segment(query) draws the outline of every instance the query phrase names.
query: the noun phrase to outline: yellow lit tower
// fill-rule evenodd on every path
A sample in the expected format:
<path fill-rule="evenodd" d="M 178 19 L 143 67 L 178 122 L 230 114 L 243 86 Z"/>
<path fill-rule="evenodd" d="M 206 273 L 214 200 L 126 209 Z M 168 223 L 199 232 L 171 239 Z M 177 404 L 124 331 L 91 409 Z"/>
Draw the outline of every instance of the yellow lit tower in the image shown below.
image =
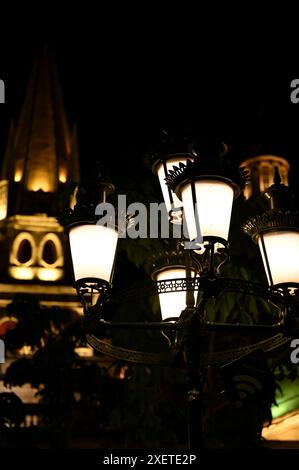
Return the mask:
<path fill-rule="evenodd" d="M 67 241 L 62 228 L 56 219 L 59 211 L 62 195 L 71 184 L 79 181 L 79 165 L 76 132 L 71 135 L 64 108 L 61 89 L 52 52 L 45 50 L 35 59 L 24 102 L 17 124 L 11 126 L 1 171 L 0 194 L 0 307 L 5 307 L 15 293 L 31 293 L 37 295 L 43 305 L 65 306 L 79 311 L 79 304 L 73 288 Z"/>
<path fill-rule="evenodd" d="M 287 160 L 281 156 L 263 151 L 261 149 L 254 154 L 254 155 L 247 158 L 240 164 L 247 169 L 250 175 L 250 179 L 249 184 L 247 184 L 244 191 L 244 195 L 246 199 L 252 196 L 256 196 L 264 191 L 274 183 L 274 175 L 275 167 L 278 167 L 283 184 L 288 185 L 288 177 L 290 166 Z"/>

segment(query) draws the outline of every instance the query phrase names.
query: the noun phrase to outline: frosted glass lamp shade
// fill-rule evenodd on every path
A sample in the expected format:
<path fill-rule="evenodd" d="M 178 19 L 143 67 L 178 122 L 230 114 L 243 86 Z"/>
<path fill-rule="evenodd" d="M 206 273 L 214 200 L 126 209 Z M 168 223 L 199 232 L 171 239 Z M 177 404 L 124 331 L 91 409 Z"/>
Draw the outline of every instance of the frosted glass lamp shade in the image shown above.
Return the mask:
<path fill-rule="evenodd" d="M 182 312 L 186 307 L 186 291 L 179 291 L 177 292 L 164 292 L 159 294 L 160 308 L 161 310 L 162 320 L 169 318 L 179 318 Z M 174 267 L 170 267 L 157 274 L 156 279 L 158 281 L 170 280 L 175 279 L 186 278 L 186 269 L 182 267 L 183 268 Z M 195 292 L 195 301 L 197 296 L 197 292 Z M 194 272 L 191 273 L 192 277 L 194 276 Z"/>
<path fill-rule="evenodd" d="M 209 179 L 200 179 L 195 181 L 186 183 L 181 189 L 184 211 L 184 215 L 190 240 L 198 240 L 200 236 L 219 237 L 225 240 L 228 239 L 233 199 L 234 199 L 234 191 L 231 185 L 224 181 Z"/>
<path fill-rule="evenodd" d="M 114 228 L 98 225 L 86 224 L 71 227 L 69 234 L 71 253 L 75 278 L 76 281 L 86 278 L 91 278 L 103 280 L 110 283 L 113 269 L 118 237 L 118 232 Z"/>
<path fill-rule="evenodd" d="M 288 230 L 278 230 L 261 234 L 258 241 L 269 285 L 288 284 L 299 283 L 299 232 Z"/>
<path fill-rule="evenodd" d="M 171 211 L 182 207 L 182 202 L 177 196 L 167 185 L 165 181 L 167 175 L 169 170 L 172 170 L 172 166 L 178 166 L 180 162 L 186 164 L 187 160 L 193 160 L 193 157 L 188 156 L 180 154 L 166 159 L 162 160 L 164 161 L 159 161 L 155 168 L 155 171 L 159 179 L 160 184 L 165 204 L 168 214 Z"/>

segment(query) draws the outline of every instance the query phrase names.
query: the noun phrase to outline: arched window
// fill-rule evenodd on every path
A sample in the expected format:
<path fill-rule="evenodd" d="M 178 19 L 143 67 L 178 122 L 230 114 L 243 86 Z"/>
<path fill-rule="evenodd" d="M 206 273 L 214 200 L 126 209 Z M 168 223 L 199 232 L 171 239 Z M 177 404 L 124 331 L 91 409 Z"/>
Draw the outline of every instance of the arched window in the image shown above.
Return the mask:
<path fill-rule="evenodd" d="M 55 268 L 62 267 L 64 262 L 63 251 L 61 241 L 58 236 L 54 233 L 47 233 L 42 239 L 39 244 L 38 251 L 38 264 L 46 268 Z"/>
<path fill-rule="evenodd" d="M 53 265 L 56 262 L 57 258 L 57 252 L 56 247 L 53 241 L 53 240 L 50 239 L 46 241 L 43 247 L 42 257 L 43 261 L 49 265 Z"/>
<path fill-rule="evenodd" d="M 32 256 L 32 247 L 30 242 L 28 239 L 24 238 L 20 243 L 17 252 L 17 259 L 20 264 L 25 264 L 29 262 L 31 260 Z"/>
<path fill-rule="evenodd" d="M 36 259 L 36 248 L 35 241 L 33 237 L 30 233 L 26 232 L 19 232 L 16 236 L 13 242 L 10 253 L 10 265 L 15 266 L 27 266 L 25 267 L 31 266 L 35 263 Z"/>

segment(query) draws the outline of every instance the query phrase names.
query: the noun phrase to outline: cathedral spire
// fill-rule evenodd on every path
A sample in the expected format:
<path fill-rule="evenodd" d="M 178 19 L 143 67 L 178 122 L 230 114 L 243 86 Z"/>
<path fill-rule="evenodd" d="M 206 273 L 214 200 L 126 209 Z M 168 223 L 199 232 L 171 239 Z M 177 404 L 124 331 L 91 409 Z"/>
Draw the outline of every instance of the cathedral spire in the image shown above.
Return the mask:
<path fill-rule="evenodd" d="M 31 76 L 28 85 L 22 110 L 14 132 L 10 139 L 1 173 L 15 186 L 14 206 L 10 212 L 15 213 L 26 213 L 25 203 L 33 209 L 34 193 L 38 193 L 39 204 L 47 200 L 46 206 L 40 208 L 39 212 L 47 212 L 50 205 L 53 213 L 53 202 L 55 198 L 55 194 L 60 186 L 79 178 L 79 165 L 78 152 L 74 150 L 74 146 L 63 103 L 62 94 L 53 53 L 46 45 L 35 59 Z M 30 205 L 26 199 L 30 198 Z"/>

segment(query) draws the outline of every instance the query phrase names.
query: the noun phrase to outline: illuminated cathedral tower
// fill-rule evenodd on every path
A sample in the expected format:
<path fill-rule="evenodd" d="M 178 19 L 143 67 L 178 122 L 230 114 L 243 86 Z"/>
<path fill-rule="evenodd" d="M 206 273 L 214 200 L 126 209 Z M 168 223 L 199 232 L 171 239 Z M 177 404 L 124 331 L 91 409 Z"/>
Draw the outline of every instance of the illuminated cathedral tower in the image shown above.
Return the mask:
<path fill-rule="evenodd" d="M 54 305 L 78 309 L 79 305 L 72 285 L 72 277 L 66 237 L 56 218 L 61 206 L 62 196 L 72 184 L 79 181 L 79 164 L 76 134 L 71 135 L 64 108 L 61 91 L 54 60 L 50 52 L 45 49 L 37 58 L 34 64 L 21 113 L 17 124 L 11 127 L 1 170 L 0 195 L 0 307 L 6 305 L 15 293 L 31 293 L 37 295 L 43 305 Z"/>
<path fill-rule="evenodd" d="M 281 178 L 283 184 L 288 185 L 288 177 L 290 166 L 287 160 L 281 156 L 260 152 L 253 156 L 248 158 L 241 163 L 241 166 L 246 168 L 250 175 L 250 182 L 245 188 L 244 195 L 247 200 L 251 196 L 255 196 L 263 192 L 274 183 L 274 177 L 275 167 L 278 167 Z"/>

